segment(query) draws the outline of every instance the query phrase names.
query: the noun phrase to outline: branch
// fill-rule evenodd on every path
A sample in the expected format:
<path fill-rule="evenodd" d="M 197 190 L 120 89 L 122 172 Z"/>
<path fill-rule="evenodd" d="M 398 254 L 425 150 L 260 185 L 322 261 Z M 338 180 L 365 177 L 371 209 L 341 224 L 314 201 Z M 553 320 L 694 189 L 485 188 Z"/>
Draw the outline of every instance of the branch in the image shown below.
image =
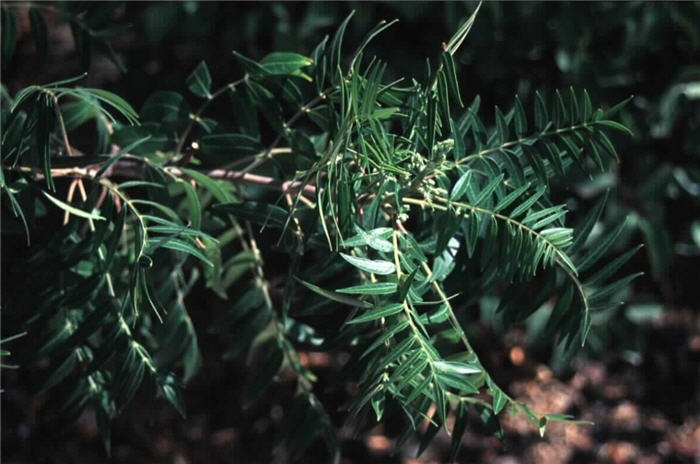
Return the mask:
<path fill-rule="evenodd" d="M 304 185 L 302 181 L 283 181 L 269 177 L 245 172 L 219 169 L 199 170 L 203 174 L 214 179 L 226 180 L 234 183 L 256 185 L 273 190 L 281 191 L 287 193 L 293 193 L 300 192 L 314 196 L 316 192 L 315 186 L 308 184 Z M 117 161 L 104 175 L 139 179 L 143 178 L 143 170 L 140 164 L 130 161 Z M 79 168 L 53 168 L 51 172 L 53 177 L 68 177 L 75 176 L 94 179 L 98 171 L 98 168 Z M 43 174 L 32 167 L 19 166 L 7 169 L 28 173 L 33 173 L 37 181 L 43 179 Z M 185 173 L 177 167 L 166 168 L 168 172 L 178 177 L 186 177 Z"/>

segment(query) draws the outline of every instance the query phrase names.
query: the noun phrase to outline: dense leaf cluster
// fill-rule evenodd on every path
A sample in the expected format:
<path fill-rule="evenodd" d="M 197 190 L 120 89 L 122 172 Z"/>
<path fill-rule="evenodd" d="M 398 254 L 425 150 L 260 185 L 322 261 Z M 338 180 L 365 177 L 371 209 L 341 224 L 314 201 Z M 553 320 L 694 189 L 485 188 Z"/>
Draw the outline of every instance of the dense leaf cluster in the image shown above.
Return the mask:
<path fill-rule="evenodd" d="M 606 110 L 595 108 L 587 92 L 567 89 L 525 104 L 516 96 L 508 112 L 496 107 L 489 121 L 482 119 L 478 95 L 466 106 L 452 58 L 471 30 L 476 11 L 442 48 L 436 67 L 428 63 L 425 80 L 385 80 L 388 63 L 363 54 L 367 44 L 392 23 L 379 23 L 350 55 L 343 50 L 343 38 L 350 16 L 308 56 L 276 51 L 257 61 L 233 52 L 246 73 L 239 79 L 215 88 L 206 63 L 199 63 L 186 82 L 192 96 L 161 90 L 149 97 L 139 112 L 112 92 L 77 86 L 77 79 L 27 87 L 13 97 L 3 94 L 2 179 L 4 227 L 25 231 L 30 243 L 37 224 L 59 220 L 52 212 L 63 211 L 63 223 L 50 237 L 31 244 L 31 256 L 12 276 L 24 285 L 4 298 L 3 323 L 26 334 L 12 356 L 22 365 L 48 359 L 51 367 L 37 391 L 57 389 L 53 414 L 68 423 L 89 406 L 95 410 L 104 441 L 109 447 L 109 423 L 143 385 L 151 398 L 162 396 L 185 415 L 182 386 L 200 367 L 197 337 L 184 300 L 198 279 L 228 304 L 209 330 L 228 336 L 227 358 L 245 352 L 260 359 L 246 401 L 259 397 L 277 374 L 287 370 L 297 378 L 297 394 L 289 414 L 301 423 L 289 431 L 288 444 L 302 449 L 320 432 L 334 456 L 339 452 L 329 417 L 314 391 L 315 374 L 301 361 L 299 350 L 348 350 L 353 354 L 346 371 L 358 388 L 347 407 L 360 423 L 382 420 L 386 408 L 401 408 L 408 420 L 399 444 L 429 420 L 422 449 L 453 414 L 452 449 L 456 453 L 471 409 L 499 436 L 498 415 L 505 409 L 523 413 L 543 435 L 549 421 L 572 421 L 571 417 L 535 411 L 504 393 L 484 367 L 465 330 L 474 304 L 484 297 L 498 297 L 498 314 L 507 325 L 520 323 L 546 302 L 552 302 L 544 333 L 566 359 L 585 342 L 594 314 L 619 304 L 613 297 L 637 275 L 610 281 L 635 250 L 601 263 L 622 230 L 621 225 L 588 240 L 604 208 L 605 197 L 575 227 L 566 221 L 567 205 L 553 202 L 550 181 L 565 181 L 573 170 L 585 175 L 609 169 L 618 159 L 609 131 L 630 132 L 616 117 L 624 102 Z M 70 142 L 73 132 L 91 121 L 98 130 L 97 154 L 79 153 Z M 231 101 L 233 120 L 216 120 L 206 116 L 211 104 Z M 269 274 L 284 259 L 284 279 L 272 279 Z M 460 294 L 446 295 L 447 280 L 460 283 Z M 274 249 L 260 247 L 260 239 L 275 237 Z"/>

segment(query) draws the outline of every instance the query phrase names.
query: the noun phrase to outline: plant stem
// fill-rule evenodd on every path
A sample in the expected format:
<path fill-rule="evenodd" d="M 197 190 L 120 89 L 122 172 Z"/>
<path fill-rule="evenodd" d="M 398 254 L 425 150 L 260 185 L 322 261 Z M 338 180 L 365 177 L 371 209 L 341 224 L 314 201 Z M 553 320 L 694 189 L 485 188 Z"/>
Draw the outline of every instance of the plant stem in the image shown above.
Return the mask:
<path fill-rule="evenodd" d="M 211 102 L 228 90 L 233 90 L 247 79 L 245 77 L 227 84 L 213 93 L 197 110 L 194 114 L 190 115 L 189 123 L 178 140 L 175 150 L 175 155 L 179 154 L 182 150 L 187 138 L 192 130 L 197 119 L 199 119 Z M 186 165 L 189 161 L 192 155 L 188 153 L 175 163 L 178 165 Z"/>
<path fill-rule="evenodd" d="M 257 185 L 268 189 L 291 193 L 301 192 L 315 197 L 316 191 L 315 185 L 304 184 L 300 181 L 281 181 L 271 177 L 237 171 L 218 169 L 199 171 L 211 178 L 225 180 L 235 183 Z M 119 161 L 110 167 L 110 175 L 138 179 L 143 177 L 142 169 L 138 164 L 128 161 Z M 76 176 L 93 179 L 99 169 L 79 168 L 54 168 L 50 171 L 54 177 L 65 177 Z M 43 174 L 30 167 L 22 166 L 7 169 L 28 173 L 33 173 L 36 181 L 43 179 Z M 167 167 L 165 171 L 178 177 L 187 176 L 184 172 L 175 167 Z"/>
<path fill-rule="evenodd" d="M 474 159 L 486 156 L 486 155 L 517 145 L 524 143 L 524 142 L 531 137 L 526 137 L 506 142 L 498 146 L 482 150 L 476 153 L 471 154 L 455 162 L 455 166 L 466 163 Z M 596 122 L 591 123 L 585 123 L 561 128 L 547 132 L 543 132 L 539 134 L 535 134 L 535 137 L 540 138 L 553 136 L 568 132 L 573 132 L 588 127 Z"/>

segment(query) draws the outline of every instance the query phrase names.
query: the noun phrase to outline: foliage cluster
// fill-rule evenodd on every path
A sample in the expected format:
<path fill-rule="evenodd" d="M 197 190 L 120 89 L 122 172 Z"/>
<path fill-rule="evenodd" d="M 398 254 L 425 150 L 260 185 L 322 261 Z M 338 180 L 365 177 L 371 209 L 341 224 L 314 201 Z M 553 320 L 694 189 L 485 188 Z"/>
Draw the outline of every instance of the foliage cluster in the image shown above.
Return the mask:
<path fill-rule="evenodd" d="M 424 78 L 387 79 L 389 64 L 366 54 L 368 44 L 392 24 L 381 21 L 349 54 L 343 40 L 351 15 L 307 55 L 276 51 L 257 61 L 235 51 L 232 56 L 245 71 L 241 78 L 215 87 L 207 63 L 201 62 L 186 79 L 191 96 L 161 89 L 150 96 L 138 112 L 113 92 L 79 86 L 80 78 L 29 86 L 11 96 L 2 89 L 2 162 L 3 234 L 25 233 L 30 256 L 6 276 L 22 284 L 3 291 L 3 331 L 28 335 L 13 342 L 12 360 L 22 366 L 45 364 L 46 373 L 35 392 L 55 390 L 48 417 L 69 424 L 88 407 L 94 410 L 107 450 L 110 442 L 109 423 L 142 388 L 150 399 L 162 397 L 185 415 L 183 387 L 202 364 L 196 332 L 188 311 L 205 310 L 186 298 L 198 280 L 226 303 L 209 331 L 228 340 L 227 358 L 245 353 L 255 367 L 246 401 L 255 401 L 281 371 L 294 375 L 298 390 L 289 411 L 288 446 L 301 450 L 320 434 L 336 459 L 339 451 L 328 414 L 314 389 L 315 374 L 301 362 L 299 351 L 348 351 L 353 354 L 344 371 L 357 388 L 346 407 L 361 427 L 383 419 L 388 411 L 403 411 L 406 421 L 400 444 L 427 421 L 422 450 L 448 422 L 456 455 L 469 414 L 475 413 L 497 435 L 501 435 L 498 416 L 505 410 L 524 414 L 543 435 L 549 421 L 576 421 L 570 417 L 533 410 L 504 393 L 481 362 L 466 330 L 477 306 L 486 299 L 497 302 L 495 313 L 504 327 L 520 324 L 538 310 L 547 316 L 539 334 L 554 345 L 560 360 L 568 360 L 585 341 L 596 316 L 619 306 L 618 293 L 639 274 L 620 277 L 617 273 L 637 249 L 608 257 L 624 228 L 623 222 L 599 230 L 606 194 L 574 224 L 567 217 L 567 206 L 553 195 L 553 187 L 611 170 L 619 159 L 610 133 L 632 133 L 619 113 L 629 99 L 605 109 L 595 107 L 587 91 L 570 88 L 522 101 L 517 95 L 507 112 L 497 106 L 485 121 L 479 95 L 467 102 L 459 82 L 454 57 L 474 24 L 479 7 L 441 48 L 436 63 L 426 62 Z M 104 38 L 115 32 L 99 13 L 77 16 L 61 9 L 73 26 L 78 52 L 110 45 Z M 2 5 L 4 59 L 12 52 L 14 6 Z M 97 128 L 94 151 L 81 153 L 72 142 L 88 126 Z M 38 51 L 46 31 L 40 7 L 29 8 Z M 233 118 L 213 119 L 206 111 L 228 99 Z"/>

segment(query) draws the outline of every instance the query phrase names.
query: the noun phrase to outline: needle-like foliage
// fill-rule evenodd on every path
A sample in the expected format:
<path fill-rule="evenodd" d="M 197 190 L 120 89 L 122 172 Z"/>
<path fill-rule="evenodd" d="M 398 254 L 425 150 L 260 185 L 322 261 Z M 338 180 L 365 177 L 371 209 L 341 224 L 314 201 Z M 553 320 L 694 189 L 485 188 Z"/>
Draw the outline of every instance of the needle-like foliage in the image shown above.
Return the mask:
<path fill-rule="evenodd" d="M 286 442 L 301 449 L 321 433 L 336 460 L 339 452 L 331 421 L 314 389 L 315 375 L 301 360 L 299 350 L 348 350 L 352 355 L 345 372 L 358 389 L 346 406 L 359 425 L 381 420 L 389 408 L 405 412 L 406 430 L 399 443 L 427 424 L 421 451 L 441 427 L 450 430 L 455 455 L 471 410 L 499 436 L 498 415 L 506 408 L 523 413 L 543 435 L 548 421 L 572 421 L 570 417 L 535 411 L 504 393 L 484 367 L 467 334 L 474 304 L 484 297 L 498 297 L 498 312 L 506 325 L 518 324 L 548 301 L 554 302 L 545 333 L 566 357 L 585 343 L 595 312 L 617 305 L 616 295 L 635 275 L 610 282 L 632 251 L 601 264 L 623 228 L 607 231 L 592 244 L 588 239 L 604 207 L 604 198 L 575 225 L 567 219 L 567 205 L 554 202 L 552 183 L 566 183 L 572 169 L 588 173 L 608 169 L 618 158 L 610 133 L 630 131 L 615 118 L 619 106 L 598 110 L 585 90 L 568 89 L 522 101 L 515 95 L 509 110 L 481 111 L 479 97 L 463 94 L 453 54 L 464 45 L 479 8 L 443 47 L 424 79 L 388 79 L 391 63 L 365 54 L 365 46 L 391 24 L 381 22 L 350 55 L 342 41 L 350 16 L 308 56 L 278 51 L 256 61 L 234 51 L 233 56 L 245 73 L 240 78 L 215 89 L 206 63 L 199 64 L 186 82 L 192 96 L 162 90 L 149 97 L 138 113 L 120 97 L 107 91 L 80 87 L 75 80 L 31 86 L 2 101 L 2 167 L 3 229 L 24 230 L 31 245 L 26 262 L 4 278 L 21 284 L 4 296 L 3 324 L 27 335 L 13 344 L 13 361 L 23 366 L 48 359 L 50 367 L 36 391 L 57 390 L 52 414 L 63 423 L 70 423 L 87 407 L 94 408 L 104 441 L 109 449 L 109 424 L 144 384 L 149 397 L 162 396 L 184 415 L 183 384 L 200 369 L 199 340 L 188 311 L 209 309 L 185 298 L 198 280 L 225 302 L 209 330 L 227 340 L 226 358 L 244 353 L 257 364 L 245 402 L 256 400 L 280 371 L 294 372 L 298 383 Z M 81 154 L 72 144 L 72 130 L 90 121 L 98 128 L 97 154 Z M 211 102 L 228 99 L 232 102 L 234 122 L 207 117 Z M 61 220 L 50 211 L 61 211 L 64 221 L 48 238 L 34 229 Z"/>

